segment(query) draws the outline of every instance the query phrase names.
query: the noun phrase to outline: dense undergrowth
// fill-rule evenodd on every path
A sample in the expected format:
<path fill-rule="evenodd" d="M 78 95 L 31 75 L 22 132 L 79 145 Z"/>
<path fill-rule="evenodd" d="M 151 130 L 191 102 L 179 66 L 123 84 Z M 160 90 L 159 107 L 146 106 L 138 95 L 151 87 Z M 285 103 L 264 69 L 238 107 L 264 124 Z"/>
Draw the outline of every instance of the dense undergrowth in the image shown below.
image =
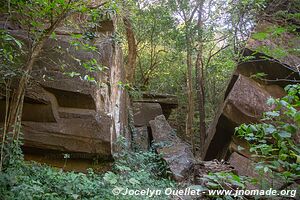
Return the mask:
<path fill-rule="evenodd" d="M 118 155 L 112 170 L 104 174 L 99 174 L 90 169 L 85 173 L 68 172 L 45 165 L 34 162 L 25 162 L 19 144 L 16 142 L 6 149 L 6 155 L 11 155 L 5 159 L 4 168 L 0 175 L 0 199 L 7 200 L 17 199 L 28 200 L 52 200 L 95 199 L 99 200 L 126 199 L 139 199 L 139 196 L 127 196 L 121 195 L 115 196 L 112 191 L 115 188 L 121 190 L 125 188 L 132 189 L 138 189 L 147 188 L 154 189 L 174 187 L 175 183 L 170 180 L 167 176 L 167 170 L 166 166 L 161 160 L 159 156 L 153 152 L 133 152 L 123 151 L 123 153 Z M 155 199 L 167 199 L 163 195 Z"/>
<path fill-rule="evenodd" d="M 118 199 L 141 199 L 140 195 L 122 195 L 126 189 L 131 190 L 142 190 L 146 188 L 150 190 L 159 190 L 167 188 L 178 188 L 180 186 L 170 179 L 168 167 L 161 157 L 153 151 L 145 152 L 139 152 L 129 151 L 124 138 L 120 138 L 118 145 L 121 149 L 118 154 L 114 155 L 116 159 L 112 170 L 103 174 L 96 173 L 90 168 L 87 173 L 82 173 L 68 172 L 45 165 L 33 162 L 25 162 L 23 156 L 19 141 L 11 142 L 7 145 L 3 145 L 5 154 L 3 168 L 0 174 L 0 199 L 9 200 L 16 199 L 33 200 L 48 199 L 46 200 L 101 199 L 107 200 Z M 256 177 L 244 177 L 229 173 L 210 173 L 203 178 L 205 184 L 201 186 L 201 190 L 218 189 L 238 188 L 246 189 L 247 185 L 252 181 L 260 189 L 276 188 L 279 189 L 287 189 L 299 179 L 300 160 L 299 159 L 299 145 L 295 139 L 299 129 L 300 121 L 300 112 L 295 108 L 299 108 L 300 102 L 300 84 L 286 86 L 287 96 L 279 99 L 269 99 L 268 103 L 273 109 L 265 114 L 260 124 L 243 124 L 236 129 L 236 135 L 244 139 L 248 142 L 253 159 L 258 161 L 252 166 L 256 172 L 262 176 Z M 141 196 L 145 199 L 169 199 L 170 197 L 163 194 L 153 197 L 146 195 Z M 235 199 L 235 197 L 229 196 L 221 196 L 224 199 Z M 218 196 L 205 196 L 210 199 L 221 198 Z M 114 195 L 113 191 L 118 191 L 119 195 Z M 267 175 L 272 182 L 268 183 Z M 261 199 L 260 195 L 256 198 Z"/>

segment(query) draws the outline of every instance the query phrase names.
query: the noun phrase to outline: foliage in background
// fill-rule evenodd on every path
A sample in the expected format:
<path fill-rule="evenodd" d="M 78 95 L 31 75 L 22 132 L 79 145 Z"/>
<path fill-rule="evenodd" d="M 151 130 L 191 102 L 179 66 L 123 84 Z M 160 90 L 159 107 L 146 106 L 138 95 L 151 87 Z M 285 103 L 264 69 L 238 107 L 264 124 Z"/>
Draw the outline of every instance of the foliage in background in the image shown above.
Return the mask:
<path fill-rule="evenodd" d="M 9 80 L 13 77 L 18 73 L 18 69 L 19 59 L 22 54 L 22 43 L 14 37 L 10 35 L 7 31 L 3 30 L 0 30 L 0 78 L 0 84 L 3 84 Z"/>
<path fill-rule="evenodd" d="M 133 26 L 137 45 L 137 61 L 135 81 L 135 91 L 150 91 L 158 93 L 166 93 L 178 95 L 179 107 L 177 111 L 171 115 L 170 121 L 176 124 L 179 134 L 184 136 L 185 128 L 185 124 L 187 109 L 187 87 L 186 78 L 187 74 L 186 67 L 186 49 L 187 45 L 185 41 L 186 34 L 193 36 L 191 39 L 191 46 L 193 65 L 201 42 L 203 46 L 203 63 L 204 68 L 205 108 L 206 113 L 205 120 L 208 125 L 213 119 L 215 114 L 218 109 L 219 102 L 222 100 L 227 83 L 230 78 L 239 57 L 239 53 L 254 26 L 256 14 L 260 11 L 265 8 L 266 0 L 237 1 L 233 0 L 224 0 L 220 1 L 210 0 L 205 1 L 204 6 L 203 20 L 204 24 L 200 31 L 197 22 L 197 14 L 192 20 L 190 24 L 184 24 L 184 18 L 181 11 L 191 13 L 197 2 L 192 0 L 178 1 L 172 1 L 164 0 L 162 1 L 130 1 L 128 8 Z M 195 132 L 199 132 L 198 119 L 201 113 L 195 112 L 196 119 L 194 124 Z M 200 32 L 204 36 L 200 42 L 197 34 Z M 128 51 L 126 43 L 124 41 L 125 56 Z M 197 74 L 194 68 L 192 74 Z M 189 33 L 186 32 L 187 25 Z M 193 82 L 196 82 L 195 76 Z"/>

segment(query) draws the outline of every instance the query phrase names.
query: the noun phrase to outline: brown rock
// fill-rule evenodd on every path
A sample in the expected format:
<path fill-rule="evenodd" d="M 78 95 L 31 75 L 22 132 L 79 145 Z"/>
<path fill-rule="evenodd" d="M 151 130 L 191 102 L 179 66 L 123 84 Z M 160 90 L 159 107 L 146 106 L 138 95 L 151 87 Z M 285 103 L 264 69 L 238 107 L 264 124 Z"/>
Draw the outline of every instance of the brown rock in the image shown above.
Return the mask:
<path fill-rule="evenodd" d="M 95 155 L 110 156 L 110 137 L 109 133 L 110 123 L 110 118 L 106 117 L 99 122 L 94 119 L 96 118 L 85 119 L 75 118 L 65 119 L 61 119 L 56 123 L 25 122 L 23 122 L 22 130 L 24 133 L 24 143 L 25 147 L 27 147 L 47 150 L 53 150 L 65 152 L 86 153 Z"/>
<path fill-rule="evenodd" d="M 156 149 L 159 154 L 162 154 L 163 159 L 167 162 L 175 180 L 179 181 L 183 181 L 188 175 L 188 173 L 192 166 L 194 161 L 194 157 L 190 149 L 190 146 L 179 139 L 175 134 L 174 130 L 170 126 L 163 115 L 161 115 L 150 121 L 151 131 L 152 129 L 152 134 Z"/>
<path fill-rule="evenodd" d="M 259 84 L 252 80 L 244 76 L 240 75 L 231 90 L 225 102 L 223 114 L 231 121 L 235 122 L 237 124 L 245 123 L 258 122 L 262 116 L 262 113 L 270 109 L 266 103 L 271 96 L 267 91 L 262 88 Z"/>
<path fill-rule="evenodd" d="M 257 175 L 257 173 L 255 173 L 254 166 L 255 162 L 251 161 L 250 159 L 239 154 L 235 152 L 233 153 L 232 153 L 230 157 L 229 162 L 235 169 L 239 175 L 247 176 L 252 177 L 256 177 Z"/>
<path fill-rule="evenodd" d="M 299 64 L 300 60 L 299 53 L 298 55 L 296 51 L 292 51 L 292 49 L 297 49 L 300 45 L 300 41 L 299 37 L 295 34 L 290 32 L 291 31 L 287 31 L 274 37 L 269 36 L 264 39 L 261 40 L 255 39 L 253 37 L 249 40 L 247 44 L 247 48 L 254 50 L 260 50 L 261 47 L 267 47 L 269 50 L 269 55 L 267 56 L 272 56 L 281 61 L 281 62 L 295 67 Z M 272 29 L 276 25 L 279 27 L 283 25 L 278 25 L 273 22 L 265 21 L 260 21 L 260 23 L 256 26 L 255 31 L 255 32 L 259 33 L 260 32 L 268 32 L 268 29 Z M 275 55 L 272 55 L 272 50 L 275 51 L 276 48 L 279 49 L 285 53 L 280 56 L 281 57 L 275 57 L 276 53 L 273 53 Z"/>
<path fill-rule="evenodd" d="M 163 115 L 168 119 L 173 109 L 177 108 L 178 106 L 178 101 L 177 96 L 168 94 L 159 94 L 155 93 L 143 92 L 141 98 L 134 101 L 135 102 L 142 102 L 155 103 L 159 103 L 162 109 Z"/>
<path fill-rule="evenodd" d="M 243 123 L 252 123 L 259 122 L 262 116 L 262 113 L 271 109 L 271 107 L 266 104 L 267 100 L 272 96 L 265 88 L 265 87 L 254 81 L 242 75 L 238 75 L 234 83 L 231 87 L 231 89 L 222 105 L 221 110 L 211 125 L 208 130 L 208 137 L 205 148 L 207 153 L 206 156 L 206 160 L 219 159 L 225 159 L 227 154 L 230 143 L 236 127 Z M 281 90 L 283 95 L 284 93 L 283 88 Z"/>
<path fill-rule="evenodd" d="M 230 157 L 229 162 L 232 166 L 234 166 L 235 171 L 237 171 L 238 175 L 250 177 L 255 178 L 258 180 L 264 179 L 270 186 L 278 189 L 279 188 L 286 182 L 278 177 L 276 177 L 272 178 L 272 174 L 268 173 L 264 173 L 264 177 L 260 177 L 262 176 L 256 171 L 255 170 L 256 161 L 252 160 L 251 157 L 246 157 L 238 153 L 234 152 L 235 153 L 232 153 Z M 258 183 L 254 185 L 250 183 L 247 186 L 248 189 L 256 189 L 261 188 L 260 182 L 258 182 Z"/>
<path fill-rule="evenodd" d="M 26 89 L 22 119 L 23 123 L 24 141 L 24 148 L 36 149 L 40 149 L 46 152 L 51 151 L 88 154 L 106 157 L 112 155 L 111 140 L 115 141 L 118 136 L 122 135 L 130 139 L 126 128 L 127 124 L 127 113 L 128 97 L 126 91 L 119 86 L 119 83 L 125 81 L 125 72 L 123 66 L 122 50 L 114 42 L 110 37 L 114 29 L 114 25 L 112 21 L 105 21 L 101 30 L 95 30 L 96 37 L 89 42 L 96 47 L 98 51 L 88 51 L 81 48 L 77 49 L 70 44 L 72 34 L 79 34 L 84 32 L 79 28 L 67 27 L 67 25 L 63 25 L 56 30 L 56 38 L 47 40 L 37 61 L 35 62 L 29 83 Z M 24 52 L 30 41 L 25 33 L 20 26 L 16 26 L 2 15 L 0 15 L 0 27 L 9 29 L 10 33 L 20 40 L 24 43 Z M 102 71 L 89 71 L 82 65 L 94 58 L 99 65 L 103 67 Z M 4 121 L 5 105 L 5 93 L 0 89 L 0 123 Z M 95 78 L 94 82 L 85 80 L 86 75 Z M 75 73 L 74 78 L 67 74 Z M 70 16 L 70 21 L 77 17 Z"/>
<path fill-rule="evenodd" d="M 134 117 L 133 115 L 134 121 L 134 125 L 137 126 L 149 126 L 149 121 L 154 119 L 157 116 L 162 115 L 162 110 L 160 104 L 156 103 L 146 103 L 148 102 L 143 103 L 139 102 L 135 102 L 134 104 L 133 102 L 133 111 Z"/>
<path fill-rule="evenodd" d="M 194 168 L 194 176 L 195 184 L 198 184 L 202 185 L 206 183 L 201 179 L 204 177 L 204 176 L 209 174 L 210 173 L 226 172 L 230 173 L 231 172 L 236 173 L 236 171 L 234 171 L 234 168 L 226 162 L 220 162 L 217 160 L 214 160 L 210 161 L 202 161 L 195 163 Z"/>

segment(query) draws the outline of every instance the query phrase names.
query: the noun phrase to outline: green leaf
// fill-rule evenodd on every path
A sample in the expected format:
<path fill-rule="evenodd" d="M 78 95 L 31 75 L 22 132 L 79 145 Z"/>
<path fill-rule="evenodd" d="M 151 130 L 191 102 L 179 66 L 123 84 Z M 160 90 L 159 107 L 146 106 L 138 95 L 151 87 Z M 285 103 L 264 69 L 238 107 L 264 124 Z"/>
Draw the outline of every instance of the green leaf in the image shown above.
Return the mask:
<path fill-rule="evenodd" d="M 271 125 L 268 125 L 268 127 L 264 129 L 267 134 L 271 134 L 275 132 L 276 130 L 276 129 L 273 125 L 269 124 Z"/>
<path fill-rule="evenodd" d="M 14 41 L 20 49 L 22 48 L 22 44 L 19 40 L 15 39 Z"/>
<path fill-rule="evenodd" d="M 246 149 L 245 148 L 239 145 L 238 145 L 237 149 L 238 147 L 238 151 L 242 151 Z"/>
<path fill-rule="evenodd" d="M 134 178 L 130 178 L 129 181 L 132 185 L 140 185 L 140 181 L 139 181 Z"/>
<path fill-rule="evenodd" d="M 79 195 L 77 194 L 72 194 L 72 198 L 76 200 L 77 199 L 79 198 Z"/>
<path fill-rule="evenodd" d="M 290 133 L 286 131 L 281 131 L 277 134 L 281 137 L 284 138 L 290 138 L 291 137 L 291 133 Z"/>
<path fill-rule="evenodd" d="M 295 125 L 291 124 L 286 124 L 284 127 L 285 130 L 290 133 L 295 134 L 297 131 L 297 127 Z"/>
<path fill-rule="evenodd" d="M 267 116 L 274 117 L 278 117 L 280 115 L 279 112 L 275 111 L 269 111 L 265 113 Z"/>
<path fill-rule="evenodd" d="M 253 40 L 254 39 L 259 40 L 264 40 L 268 38 L 268 33 L 264 32 L 259 32 L 252 35 Z"/>
<path fill-rule="evenodd" d="M 297 114 L 294 115 L 294 119 L 298 125 L 299 127 L 300 123 L 300 112 L 299 111 L 295 113 Z"/>
<path fill-rule="evenodd" d="M 251 124 L 250 126 L 251 130 L 257 132 L 258 131 L 256 127 L 256 126 Z"/>
<path fill-rule="evenodd" d="M 300 156 L 298 155 L 296 155 L 296 163 L 300 163 Z"/>
<path fill-rule="evenodd" d="M 217 188 L 219 185 L 215 183 L 211 182 L 207 182 L 207 185 L 214 188 Z"/>
<path fill-rule="evenodd" d="M 287 154 L 280 154 L 280 159 L 282 160 L 286 160 L 288 156 Z"/>
<path fill-rule="evenodd" d="M 74 39 L 80 39 L 82 36 L 82 34 L 73 34 L 70 36 Z"/>
<path fill-rule="evenodd" d="M 275 103 L 275 99 L 273 98 L 269 98 L 267 101 L 268 106 L 269 105 L 273 105 Z"/>
<path fill-rule="evenodd" d="M 112 185 L 117 183 L 117 175 L 112 172 L 108 172 L 104 175 L 103 179 L 107 182 L 111 184 L 112 184 Z"/>
<path fill-rule="evenodd" d="M 287 31 L 284 27 L 275 27 L 272 31 L 272 35 L 274 35 L 278 36 L 282 34 Z"/>
<path fill-rule="evenodd" d="M 190 188 L 192 190 L 196 190 L 202 192 L 202 191 L 206 191 L 207 189 L 207 188 L 201 185 L 192 185 L 187 188 Z"/>

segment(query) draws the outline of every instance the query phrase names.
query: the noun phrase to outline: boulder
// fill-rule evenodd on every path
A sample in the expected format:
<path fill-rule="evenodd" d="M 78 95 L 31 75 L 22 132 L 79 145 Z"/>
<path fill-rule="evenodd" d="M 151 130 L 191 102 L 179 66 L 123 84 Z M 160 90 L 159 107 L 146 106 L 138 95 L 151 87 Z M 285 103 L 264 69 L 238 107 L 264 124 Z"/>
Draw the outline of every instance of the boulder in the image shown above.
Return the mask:
<path fill-rule="evenodd" d="M 167 162 L 175 180 L 179 181 L 183 181 L 184 179 L 188 177 L 188 174 L 194 162 L 194 158 L 193 154 L 189 145 L 176 136 L 175 132 L 168 123 L 166 119 L 163 115 L 158 116 L 154 118 L 156 119 L 150 121 L 151 131 L 152 129 L 152 134 L 154 142 L 154 146 L 159 154 L 161 154 L 164 160 Z"/>
<path fill-rule="evenodd" d="M 247 43 L 247 47 L 248 49 L 257 50 L 259 51 L 264 49 L 264 47 L 268 47 L 269 51 L 267 52 L 262 52 L 267 54 L 267 56 L 273 57 L 280 60 L 280 62 L 284 63 L 290 66 L 296 66 L 300 63 L 300 59 L 299 55 L 296 51 L 292 51 L 292 49 L 297 49 L 300 45 L 300 40 L 298 36 L 296 34 L 298 33 L 292 33 L 289 31 L 284 31 L 283 33 L 279 34 L 278 33 L 276 37 L 267 37 L 263 39 L 256 39 L 252 36 Z M 255 32 L 259 33 L 261 32 L 265 33 L 273 29 L 277 26 L 279 27 L 283 25 L 278 25 L 271 21 L 262 20 L 255 28 Z M 279 49 L 283 52 L 280 54 L 276 53 L 275 49 Z"/>
<path fill-rule="evenodd" d="M 154 119 L 155 117 L 163 114 L 162 111 L 162 109 L 159 103 L 143 102 L 134 102 L 133 105 L 133 113 L 134 125 L 137 127 L 145 126 L 149 126 L 149 121 Z"/>
<path fill-rule="evenodd" d="M 231 121 L 237 124 L 245 123 L 258 122 L 261 117 L 262 117 L 262 113 L 270 109 L 270 108 L 266 103 L 271 96 L 263 87 L 256 82 L 242 75 L 239 75 L 235 83 L 226 99 L 224 103 L 223 114 Z"/>
<path fill-rule="evenodd" d="M 176 96 L 175 95 L 165 94 L 160 94 L 147 92 L 143 92 L 141 98 L 134 100 L 134 102 L 147 103 L 159 103 L 162 109 L 163 115 L 168 119 L 173 109 L 176 109 L 178 106 L 178 100 Z"/>
<path fill-rule="evenodd" d="M 236 127 L 244 123 L 256 123 L 260 122 L 263 112 L 269 111 L 272 107 L 267 105 L 267 99 L 271 97 L 276 98 L 280 98 L 286 95 L 284 87 L 290 84 L 299 83 L 300 79 L 298 65 L 300 61 L 299 56 L 295 51 L 290 50 L 299 46 L 300 41 L 295 32 L 283 31 L 284 32 L 274 37 L 259 38 L 255 39 L 255 31 L 243 51 L 243 56 L 250 56 L 250 59 L 238 63 L 237 67 L 226 90 L 224 99 L 220 104 L 220 108 L 209 128 L 207 132 L 207 139 L 205 147 L 205 160 L 210 160 L 214 159 L 223 160 L 229 160 L 231 164 L 237 171 L 240 175 L 257 176 L 254 172 L 253 165 L 255 161 L 251 156 L 249 149 L 249 145 L 242 139 L 237 139 L 234 135 Z M 270 36 L 270 30 L 282 26 L 277 21 L 270 18 L 268 21 L 261 20 L 256 27 L 256 32 L 263 32 Z M 282 56 L 277 56 L 274 50 L 279 49 L 284 53 Z M 265 75 L 262 77 L 255 76 L 259 73 Z M 285 8 L 291 11 L 283 5 L 276 8 Z M 276 180 L 278 186 L 281 180 Z M 295 140 L 299 139 L 299 133 Z M 294 23 L 292 20 L 287 23 Z M 245 149 L 238 148 L 240 146 Z"/>
<path fill-rule="evenodd" d="M 92 114 L 89 118 L 83 117 L 84 118 L 77 117 L 65 118 L 61 118 L 57 123 L 45 122 L 44 123 L 38 122 L 34 122 L 24 121 L 22 128 L 24 135 L 24 146 L 27 147 L 40 149 L 47 150 L 52 150 L 64 152 L 77 153 L 85 153 L 95 155 L 100 155 L 104 157 L 109 157 L 111 152 L 110 151 L 110 137 L 109 130 L 111 122 L 111 119 L 108 117 L 101 119 L 101 121 L 96 121 L 95 117 Z"/>
<path fill-rule="evenodd" d="M 219 159 L 226 159 L 226 155 L 234 133 L 236 127 L 243 123 L 257 123 L 261 118 L 263 113 L 271 109 L 271 107 L 266 104 L 267 100 L 275 94 L 269 93 L 266 88 L 270 89 L 270 87 L 263 86 L 263 85 L 251 79 L 240 74 L 234 78 L 234 83 L 230 87 L 230 91 L 227 95 L 222 105 L 220 110 L 215 119 L 211 125 L 208 130 L 208 136 L 205 148 L 207 153 L 206 154 L 206 160 Z M 281 97 L 285 95 L 284 89 L 271 86 L 277 89 L 275 97 L 281 96 Z"/>
<path fill-rule="evenodd" d="M 251 177 L 255 177 L 259 175 L 254 171 L 254 166 L 255 162 L 249 159 L 249 158 L 235 152 L 233 153 L 232 153 L 230 157 L 229 162 L 232 166 L 235 166 L 235 169 L 239 175 L 247 176 Z"/>
<path fill-rule="evenodd" d="M 236 173 L 236 172 L 232 166 L 229 163 L 225 162 L 220 162 L 217 160 L 213 160 L 211 161 L 202 161 L 196 162 L 193 168 L 194 168 L 194 184 L 200 185 L 204 185 L 208 187 L 209 189 L 209 186 L 207 186 L 205 181 L 204 181 L 201 179 L 210 173 L 226 172 L 230 173 L 231 172 Z"/>

